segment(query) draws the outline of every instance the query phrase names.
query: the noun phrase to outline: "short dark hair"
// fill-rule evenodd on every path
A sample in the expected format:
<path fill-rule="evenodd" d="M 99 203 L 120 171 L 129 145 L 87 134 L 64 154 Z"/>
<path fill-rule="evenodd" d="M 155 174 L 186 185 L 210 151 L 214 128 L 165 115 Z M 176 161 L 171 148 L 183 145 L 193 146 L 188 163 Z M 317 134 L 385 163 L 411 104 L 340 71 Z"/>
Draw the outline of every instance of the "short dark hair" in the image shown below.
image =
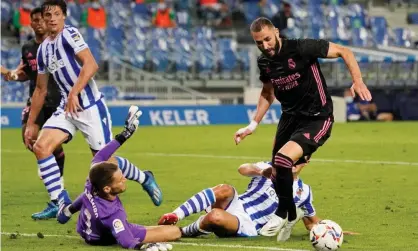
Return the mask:
<path fill-rule="evenodd" d="M 259 32 L 265 27 L 274 28 L 274 26 L 272 22 L 267 18 L 263 17 L 260 17 L 253 21 L 250 27 L 251 32 Z"/>
<path fill-rule="evenodd" d="M 91 192 L 99 195 L 103 194 L 103 188 L 106 186 L 110 185 L 112 182 L 113 177 L 114 173 L 118 170 L 118 166 L 115 164 L 108 162 L 103 162 L 95 165 L 90 169 L 89 176 L 90 183 L 92 184 L 92 188 L 93 188 Z"/>
<path fill-rule="evenodd" d="M 42 8 L 41 7 L 37 7 L 33 9 L 32 9 L 30 13 L 30 17 L 33 18 L 33 15 L 40 13 L 42 14 Z"/>
<path fill-rule="evenodd" d="M 65 16 L 67 16 L 67 3 L 63 0 L 47 0 L 41 5 L 42 13 L 53 6 L 59 6 Z"/>

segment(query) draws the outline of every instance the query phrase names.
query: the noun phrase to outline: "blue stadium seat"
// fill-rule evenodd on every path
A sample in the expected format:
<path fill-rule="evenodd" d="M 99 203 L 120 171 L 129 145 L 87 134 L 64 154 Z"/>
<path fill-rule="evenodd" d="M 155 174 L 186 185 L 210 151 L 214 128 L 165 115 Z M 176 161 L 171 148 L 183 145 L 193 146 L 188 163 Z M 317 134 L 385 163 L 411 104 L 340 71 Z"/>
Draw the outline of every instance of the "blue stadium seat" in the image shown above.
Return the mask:
<path fill-rule="evenodd" d="M 6 64 L 6 67 L 9 69 L 14 69 L 19 65 L 21 58 L 21 52 L 20 48 L 18 48 L 14 47 L 14 48 L 9 49 L 7 54 L 8 56 Z"/>
<path fill-rule="evenodd" d="M 247 48 L 241 48 L 238 52 L 239 61 L 241 62 L 242 68 L 245 71 L 249 71 L 250 67 L 250 50 Z"/>
<path fill-rule="evenodd" d="M 418 12 L 414 12 L 416 13 L 409 13 L 407 17 L 408 23 L 409 24 L 418 24 Z"/>
<path fill-rule="evenodd" d="M 244 2 L 243 5 L 244 13 L 248 24 L 249 24 L 254 20 L 260 16 L 261 16 L 261 10 L 260 6 L 257 2 L 251 1 L 249 2 Z"/>
<path fill-rule="evenodd" d="M 119 91 L 117 87 L 110 85 L 106 85 L 108 86 L 103 86 L 99 88 L 99 90 L 104 96 L 106 101 L 111 101 L 119 99 Z"/>
<path fill-rule="evenodd" d="M 150 59 L 153 65 L 153 67 L 154 71 L 162 73 L 163 72 L 167 72 L 170 61 L 169 63 L 169 45 L 167 40 L 166 37 L 162 36 L 153 36 L 153 40 L 151 42 L 151 54 L 150 52 L 151 57 Z M 157 32 L 155 28 L 152 32 Z"/>
<path fill-rule="evenodd" d="M 178 74 L 184 74 L 184 72 L 189 72 L 190 69 L 193 63 L 192 56 L 192 37 L 190 33 L 186 30 L 181 28 L 176 28 L 172 30 L 172 34 L 174 39 L 173 48 L 173 58 L 175 65 L 175 70 L 178 71 Z"/>
<path fill-rule="evenodd" d="M 237 62 L 238 64 L 236 53 L 236 41 L 228 38 L 223 38 L 217 40 L 219 51 L 218 50 L 219 59 L 219 63 L 221 72 L 225 73 L 229 73 L 237 69 Z"/>
<path fill-rule="evenodd" d="M 412 44 L 411 33 L 408 29 L 402 28 L 395 28 L 394 30 L 393 28 L 394 38 L 394 44 L 395 46 L 406 47 L 410 47 Z"/>
<path fill-rule="evenodd" d="M 124 48 L 123 41 L 125 37 L 124 34 L 124 30 L 120 28 L 111 27 L 107 27 L 107 36 L 108 40 L 106 41 L 107 43 L 107 48 L 110 54 L 114 56 L 122 57 L 124 54 Z"/>
<path fill-rule="evenodd" d="M 80 26 L 81 16 L 83 10 L 80 5 L 74 2 L 68 2 L 67 7 L 67 16 L 66 21 L 65 19 L 66 24 L 76 27 L 78 27 Z"/>
<path fill-rule="evenodd" d="M 13 8 L 12 4 L 8 1 L 6 0 L 2 0 L 1 3 L 1 20 L 2 24 L 4 24 L 8 22 L 12 19 L 13 15 Z"/>

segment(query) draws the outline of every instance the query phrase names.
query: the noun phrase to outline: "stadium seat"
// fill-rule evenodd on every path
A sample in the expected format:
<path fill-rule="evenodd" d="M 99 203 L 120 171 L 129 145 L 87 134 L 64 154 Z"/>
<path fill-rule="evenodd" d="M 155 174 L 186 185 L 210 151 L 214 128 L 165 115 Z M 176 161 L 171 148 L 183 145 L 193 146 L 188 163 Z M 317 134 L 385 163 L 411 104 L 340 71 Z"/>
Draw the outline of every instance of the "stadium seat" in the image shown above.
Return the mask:
<path fill-rule="evenodd" d="M 8 50 L 7 56 L 6 67 L 9 69 L 14 69 L 19 65 L 21 58 L 21 52 L 20 48 L 16 47 L 13 47 Z"/>
<path fill-rule="evenodd" d="M 219 61 L 221 71 L 225 73 L 230 72 L 232 72 L 237 66 L 236 46 L 236 42 L 231 39 L 227 38 L 222 38 L 224 39 L 218 39 L 218 42 L 217 40 L 219 50 L 218 53 L 220 61 L 220 63 Z"/>
<path fill-rule="evenodd" d="M 413 12 L 415 13 L 409 13 L 407 17 L 407 20 L 408 24 L 418 24 L 418 12 Z"/>
<path fill-rule="evenodd" d="M 6 24 L 12 19 L 13 15 L 13 9 L 12 5 L 9 1 L 5 0 L 2 0 L 1 3 L 1 20 L 2 24 Z"/>
<path fill-rule="evenodd" d="M 99 90 L 104 96 L 106 101 L 111 101 L 119 99 L 119 91 L 117 87 L 110 85 L 106 85 L 108 86 L 103 86 L 99 88 Z"/>
<path fill-rule="evenodd" d="M 82 6 L 79 4 L 75 2 L 68 2 L 67 7 L 67 13 L 66 24 L 76 27 L 79 27 L 80 25 L 82 10 L 83 12 Z"/>
<path fill-rule="evenodd" d="M 394 30 L 393 28 L 394 38 L 394 44 L 395 46 L 406 47 L 411 47 L 412 43 L 411 34 L 410 30 L 403 28 L 395 28 Z"/>

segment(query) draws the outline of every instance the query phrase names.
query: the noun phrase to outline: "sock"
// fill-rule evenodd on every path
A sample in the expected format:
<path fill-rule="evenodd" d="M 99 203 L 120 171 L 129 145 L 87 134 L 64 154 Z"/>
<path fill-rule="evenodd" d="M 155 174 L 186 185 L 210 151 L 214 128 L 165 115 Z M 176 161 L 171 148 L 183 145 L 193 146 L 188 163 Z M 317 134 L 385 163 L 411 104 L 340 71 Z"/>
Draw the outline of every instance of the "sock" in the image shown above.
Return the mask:
<path fill-rule="evenodd" d="M 60 176 L 62 177 L 64 174 L 64 168 L 65 156 L 64 151 L 62 147 L 60 147 L 54 151 L 53 154 L 55 158 L 60 171 Z"/>
<path fill-rule="evenodd" d="M 179 220 L 183 219 L 191 214 L 200 212 L 204 210 L 215 203 L 216 202 L 216 198 L 214 193 L 212 189 L 208 188 L 196 194 L 189 199 L 173 211 L 179 218 Z"/>
<path fill-rule="evenodd" d="M 38 165 L 41 177 L 42 180 L 50 196 L 51 200 L 51 201 L 56 200 L 58 199 L 58 195 L 62 190 L 62 186 L 59 167 L 58 166 L 54 156 L 52 155 L 44 159 L 38 160 Z"/>
<path fill-rule="evenodd" d="M 276 211 L 276 215 L 284 219 L 288 218 L 289 221 L 296 219 L 296 209 L 294 205 L 293 196 L 293 176 L 292 171 L 293 161 L 288 157 L 280 153 L 276 153 L 274 160 L 274 166 L 276 169 L 276 182 L 275 189 L 276 187 L 276 192 L 279 198 L 279 205 Z"/>
<path fill-rule="evenodd" d="M 204 230 L 203 231 L 200 227 L 200 223 L 203 219 L 206 216 L 204 215 L 200 217 L 199 218 L 199 219 L 189 225 L 185 227 L 181 228 L 182 236 L 185 237 L 197 237 L 197 236 L 210 234 L 211 232 Z"/>
<path fill-rule="evenodd" d="M 146 181 L 147 177 L 147 175 L 128 160 L 122 157 L 116 156 L 116 158 L 118 161 L 119 167 L 121 170 L 124 176 L 125 177 L 130 180 L 136 181 L 141 184 L 142 184 Z"/>

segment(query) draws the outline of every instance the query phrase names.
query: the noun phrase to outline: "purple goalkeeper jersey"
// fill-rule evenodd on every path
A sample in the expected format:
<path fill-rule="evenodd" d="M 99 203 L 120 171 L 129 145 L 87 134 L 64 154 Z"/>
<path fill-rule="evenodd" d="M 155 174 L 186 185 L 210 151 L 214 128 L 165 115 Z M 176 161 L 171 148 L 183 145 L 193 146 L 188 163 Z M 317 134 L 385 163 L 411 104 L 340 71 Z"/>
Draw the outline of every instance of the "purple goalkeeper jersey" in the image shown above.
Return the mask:
<path fill-rule="evenodd" d="M 91 186 L 90 181 L 86 181 L 85 190 L 74 202 L 72 206 L 80 208 L 80 212 L 77 225 L 77 231 L 87 243 L 95 245 L 110 245 L 118 243 L 125 248 L 133 249 L 144 240 L 146 234 L 146 230 L 143 226 L 132 224 L 127 221 L 127 215 L 118 196 L 114 201 L 110 201 L 91 194 Z"/>
<path fill-rule="evenodd" d="M 143 241 L 146 235 L 146 228 L 142 226 L 127 222 L 127 216 L 119 197 L 112 201 L 104 199 L 92 194 L 92 186 L 89 180 L 87 179 L 84 192 L 73 202 L 73 208 L 80 212 L 77 225 L 77 231 L 87 243 L 94 245 L 110 245 L 118 243 L 124 248 L 134 249 Z M 112 140 L 101 150 L 97 153 L 92 161 L 92 165 L 103 161 L 107 161 L 111 156 L 121 145 L 116 140 Z"/>

